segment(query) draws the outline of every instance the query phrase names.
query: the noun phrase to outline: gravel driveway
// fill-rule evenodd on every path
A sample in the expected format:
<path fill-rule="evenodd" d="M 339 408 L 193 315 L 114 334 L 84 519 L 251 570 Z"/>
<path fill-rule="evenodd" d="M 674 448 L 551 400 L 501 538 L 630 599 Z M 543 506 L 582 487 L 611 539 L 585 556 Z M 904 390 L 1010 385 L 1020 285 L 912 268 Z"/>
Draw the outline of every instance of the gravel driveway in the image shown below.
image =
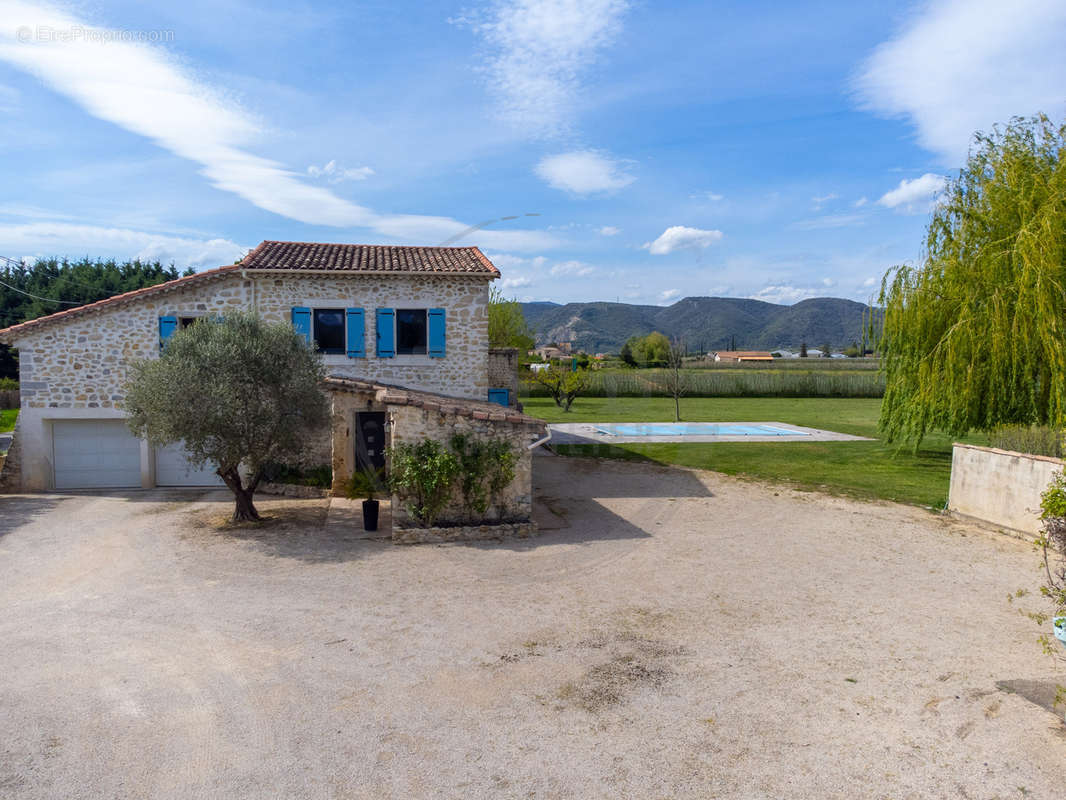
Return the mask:
<path fill-rule="evenodd" d="M 522 543 L 400 547 L 326 529 L 324 500 L 263 502 L 280 521 L 263 531 L 219 531 L 213 524 L 230 509 L 226 493 L 143 492 L 119 496 L 9 496 L 0 499 L 0 798 L 591 798 L 728 797 L 757 798 L 1062 797 L 1066 783 L 1066 725 L 1045 706 L 1066 668 L 1039 652 L 1036 628 L 1016 607 L 1041 608 L 1031 596 L 1008 606 L 1007 593 L 1039 583 L 1035 555 L 1027 544 L 895 505 L 860 503 L 671 468 L 544 456 L 536 460 L 541 537 Z"/>

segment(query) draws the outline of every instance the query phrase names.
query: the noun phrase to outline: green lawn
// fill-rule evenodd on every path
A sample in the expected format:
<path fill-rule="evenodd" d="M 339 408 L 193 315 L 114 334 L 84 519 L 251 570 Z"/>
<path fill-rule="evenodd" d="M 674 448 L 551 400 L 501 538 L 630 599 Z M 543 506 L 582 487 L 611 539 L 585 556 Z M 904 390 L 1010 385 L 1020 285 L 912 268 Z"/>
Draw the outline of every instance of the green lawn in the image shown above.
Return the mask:
<path fill-rule="evenodd" d="M 878 498 L 939 508 L 946 503 L 950 474 L 951 438 L 933 434 L 924 440 L 920 451 L 879 442 L 746 442 L 674 444 L 653 443 L 612 446 L 580 445 L 555 447 L 560 454 L 590 455 L 655 461 L 786 483 L 794 488 L 818 490 L 865 498 Z M 797 398 L 686 398 L 682 400 L 682 416 L 685 421 L 776 421 L 875 438 L 880 399 Z M 673 401 L 667 398 L 578 398 L 570 413 L 564 413 L 548 398 L 523 398 L 526 413 L 555 422 L 673 421 Z M 987 445 L 983 436 L 971 436 L 964 441 Z"/>
<path fill-rule="evenodd" d="M 18 409 L 5 409 L 0 411 L 0 432 L 7 432 L 13 430 L 18 413 Z"/>

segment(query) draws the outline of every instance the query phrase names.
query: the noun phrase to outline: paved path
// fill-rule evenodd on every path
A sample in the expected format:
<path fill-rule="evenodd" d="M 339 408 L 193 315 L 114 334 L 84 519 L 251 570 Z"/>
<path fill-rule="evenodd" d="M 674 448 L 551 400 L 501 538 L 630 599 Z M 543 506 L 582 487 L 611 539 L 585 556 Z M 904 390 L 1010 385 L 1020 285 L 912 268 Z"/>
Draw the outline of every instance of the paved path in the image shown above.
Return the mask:
<path fill-rule="evenodd" d="M 1042 607 L 1035 597 L 1006 604 L 1007 593 L 1039 583 L 1031 547 L 906 507 L 852 502 L 666 467 L 537 456 L 539 538 L 511 543 L 402 547 L 367 539 L 328 518 L 329 501 L 278 499 L 259 504 L 279 521 L 263 529 L 218 530 L 232 506 L 224 491 L 0 497 L 0 797 L 7 798 L 693 798 L 1060 798 L 1066 781 L 1066 726 L 1045 706 L 1066 669 L 1039 653 L 1035 627 L 1018 610 Z"/>

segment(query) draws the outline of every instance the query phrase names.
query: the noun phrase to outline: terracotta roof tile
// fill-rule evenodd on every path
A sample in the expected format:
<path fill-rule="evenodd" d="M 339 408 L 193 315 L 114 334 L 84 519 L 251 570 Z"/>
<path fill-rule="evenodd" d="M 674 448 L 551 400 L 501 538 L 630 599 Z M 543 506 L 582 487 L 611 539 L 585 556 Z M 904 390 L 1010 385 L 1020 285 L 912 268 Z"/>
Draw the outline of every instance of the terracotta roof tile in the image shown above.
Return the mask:
<path fill-rule="evenodd" d="M 482 420 L 528 426 L 543 434 L 547 432 L 547 423 L 543 420 L 489 402 L 459 398 L 372 381 L 356 379 L 342 376 L 330 376 L 325 379 L 325 384 L 328 389 L 339 391 L 376 393 L 379 402 L 389 405 L 408 405 L 430 411 Z"/>
<path fill-rule="evenodd" d="M 428 247 L 264 241 L 244 258 L 240 265 L 245 269 L 354 272 L 386 272 L 477 275 L 490 278 L 499 277 L 499 271 L 477 247 Z"/>
<path fill-rule="evenodd" d="M 31 320 L 0 330 L 0 340 L 10 341 L 13 336 L 53 322 L 59 322 L 104 308 L 136 301 L 146 296 L 162 293 L 229 274 L 241 269 L 240 265 L 230 265 L 210 270 L 117 295 L 95 302 L 61 311 Z"/>
<path fill-rule="evenodd" d="M 499 277 L 499 271 L 477 247 L 421 247 L 264 241 L 247 255 L 239 264 L 220 267 L 62 311 L 0 330 L 0 340 L 10 341 L 10 336 L 107 307 L 137 300 L 145 296 L 164 292 L 240 270 L 284 270 L 301 271 L 320 270 L 353 273 L 400 273 L 466 275 L 491 279 Z"/>

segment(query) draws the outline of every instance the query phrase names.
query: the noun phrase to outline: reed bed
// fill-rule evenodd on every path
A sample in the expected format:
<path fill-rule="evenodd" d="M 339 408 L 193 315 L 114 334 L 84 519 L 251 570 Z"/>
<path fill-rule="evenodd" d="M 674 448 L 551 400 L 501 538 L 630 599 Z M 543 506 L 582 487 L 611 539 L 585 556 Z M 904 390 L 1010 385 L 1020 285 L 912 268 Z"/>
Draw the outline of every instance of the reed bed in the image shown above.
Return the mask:
<path fill-rule="evenodd" d="M 854 370 L 833 369 L 800 371 L 795 369 L 749 369 L 684 369 L 686 397 L 806 397 L 881 398 L 884 392 L 884 379 L 880 372 L 866 369 Z M 671 396 L 667 388 L 667 371 L 660 369 L 602 369 L 591 373 L 589 387 L 581 394 L 588 397 L 660 397 Z M 538 397 L 547 394 L 541 386 L 526 383 L 527 396 Z"/>

